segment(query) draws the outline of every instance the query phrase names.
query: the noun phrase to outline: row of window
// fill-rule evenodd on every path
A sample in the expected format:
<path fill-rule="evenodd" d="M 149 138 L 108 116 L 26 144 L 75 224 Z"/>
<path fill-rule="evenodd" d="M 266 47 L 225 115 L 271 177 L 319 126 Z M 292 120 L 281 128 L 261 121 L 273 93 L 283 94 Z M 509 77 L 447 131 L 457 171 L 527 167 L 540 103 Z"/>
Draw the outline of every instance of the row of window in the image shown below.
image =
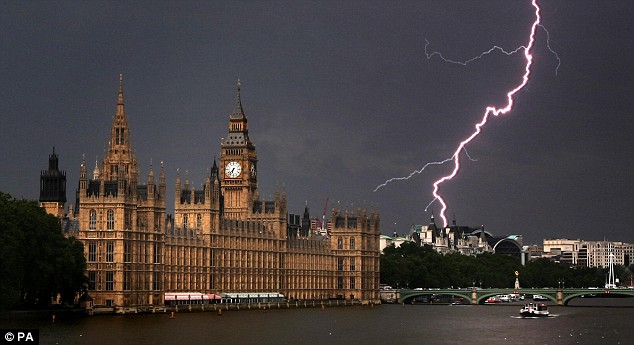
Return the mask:
<path fill-rule="evenodd" d="M 97 271 L 88 271 L 89 283 L 88 290 L 100 290 L 102 289 L 101 282 L 97 280 Z M 114 271 L 105 271 L 105 283 L 103 287 L 103 290 L 108 291 L 114 291 Z M 152 290 L 161 290 L 161 272 L 152 272 Z M 123 290 L 132 290 L 131 275 L 132 272 L 124 271 L 124 279 Z M 349 280 L 348 289 L 356 289 L 356 277 L 350 277 Z M 337 277 L 337 289 L 344 289 L 344 277 Z"/>
<path fill-rule="evenodd" d="M 114 230 L 115 220 L 114 214 L 114 210 L 110 209 L 107 212 L 106 230 Z M 96 210 L 92 209 L 91 209 L 89 213 L 89 230 L 93 230 L 97 229 L 97 214 Z"/>
<path fill-rule="evenodd" d="M 347 249 L 354 250 L 356 245 L 355 240 L 355 238 L 351 237 L 349 240 L 349 248 Z M 337 249 L 344 249 L 343 247 L 343 243 L 344 241 L 342 237 L 338 237 L 337 242 Z"/>
<path fill-rule="evenodd" d="M 114 256 L 115 246 L 113 241 L 107 241 L 106 244 L 105 258 L 105 262 L 110 263 L 114 263 Z M 88 262 L 97 262 L 97 243 L 94 241 L 90 241 L 88 244 Z M 132 243 L 128 241 L 124 241 L 124 262 L 132 262 Z M 153 249 L 153 263 L 161 263 L 161 247 L 156 244 L 157 243 L 152 243 Z"/>
<path fill-rule="evenodd" d="M 88 243 L 88 262 L 93 262 L 97 261 L 97 243 L 93 241 L 92 241 Z M 105 261 L 110 263 L 115 261 L 114 260 L 114 242 L 110 241 L 106 242 L 106 252 Z"/>
<path fill-rule="evenodd" d="M 97 271 L 89 271 L 88 276 L 89 280 L 88 285 L 88 290 L 97 290 L 114 291 L 114 271 L 105 271 L 105 283 L 102 287 L 101 282 L 97 280 Z M 161 272 L 153 272 L 152 279 L 152 290 L 161 290 Z M 132 290 L 131 276 L 132 272 L 125 271 L 124 274 L 123 290 Z M 143 289 L 144 282 L 141 281 L 140 287 L 137 281 L 137 289 Z"/>
<path fill-rule="evenodd" d="M 106 230 L 115 230 L 115 213 L 113 209 L 108 209 L 106 215 Z M 92 208 L 89 212 L 89 230 L 97 230 L 97 211 Z M 124 215 L 125 221 L 125 228 L 127 229 L 131 228 L 132 221 L 131 212 L 126 211 Z M 142 217 L 140 216 L 138 220 L 138 224 L 140 228 L 147 228 L 147 216 Z M 159 229 L 161 223 L 159 218 L 155 216 L 154 223 L 155 229 Z M 200 228 L 202 224 L 202 217 L 199 213 L 197 216 L 197 223 Z"/>
<path fill-rule="evenodd" d="M 339 257 L 337 260 L 338 260 L 337 265 L 337 270 L 339 271 L 343 271 L 344 269 L 345 264 L 344 263 L 344 258 Z M 354 258 L 351 257 L 350 260 L 349 270 L 351 271 L 355 271 L 356 270 L 356 266 Z"/>
<path fill-rule="evenodd" d="M 344 277 L 337 277 L 337 288 L 340 289 L 344 289 Z M 356 289 L 356 280 L 354 277 L 350 277 L 349 280 L 349 284 L 348 289 Z"/>
<path fill-rule="evenodd" d="M 202 215 L 200 214 L 196 214 L 196 228 L 202 228 Z M 186 228 L 189 226 L 189 219 L 188 214 L 183 214 L 183 227 Z"/>
<path fill-rule="evenodd" d="M 102 290 L 101 282 L 97 282 L 97 271 L 89 271 L 88 274 L 89 281 L 88 284 L 88 290 Z M 105 286 L 102 288 L 107 291 L 114 291 L 114 271 L 105 271 Z"/>

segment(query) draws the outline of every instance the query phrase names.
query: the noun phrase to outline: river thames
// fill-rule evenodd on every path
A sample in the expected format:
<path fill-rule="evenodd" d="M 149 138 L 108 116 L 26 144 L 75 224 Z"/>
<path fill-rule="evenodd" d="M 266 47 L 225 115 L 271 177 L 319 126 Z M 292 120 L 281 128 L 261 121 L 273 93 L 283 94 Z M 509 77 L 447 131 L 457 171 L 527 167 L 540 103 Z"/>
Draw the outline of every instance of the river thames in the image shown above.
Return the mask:
<path fill-rule="evenodd" d="M 327 344 L 331 345 L 372 344 L 587 344 L 634 344 L 634 331 L 632 327 L 634 299 L 595 299 L 583 301 L 586 306 L 550 307 L 551 318 L 525 319 L 518 317 L 520 305 L 487 306 L 413 305 L 394 305 L 312 308 L 235 311 L 225 311 L 220 315 L 212 312 L 178 313 L 173 320 L 166 314 L 113 315 L 72 318 L 58 318 L 55 323 L 48 319 L 16 314 L 6 315 L 0 320 L 3 327 L 39 328 L 41 344 L 287 344 Z"/>

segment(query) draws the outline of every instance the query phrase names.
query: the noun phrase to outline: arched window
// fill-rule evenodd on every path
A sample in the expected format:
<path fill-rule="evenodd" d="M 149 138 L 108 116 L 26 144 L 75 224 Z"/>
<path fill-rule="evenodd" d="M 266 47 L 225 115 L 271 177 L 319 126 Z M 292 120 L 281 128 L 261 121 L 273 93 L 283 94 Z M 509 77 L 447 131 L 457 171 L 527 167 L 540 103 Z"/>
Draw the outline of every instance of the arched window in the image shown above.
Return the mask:
<path fill-rule="evenodd" d="M 337 249 L 343 249 L 343 241 L 342 237 L 338 237 L 337 244 Z"/>
<path fill-rule="evenodd" d="M 188 216 L 187 214 L 183 214 L 183 228 L 185 228 L 185 230 L 188 226 Z"/>
<path fill-rule="evenodd" d="M 202 228 L 202 216 L 201 214 L 197 214 L 196 219 L 196 226 L 198 229 Z"/>
<path fill-rule="evenodd" d="M 351 250 L 355 249 L 355 238 L 350 238 L 350 248 Z"/>
<path fill-rule="evenodd" d="M 90 230 L 94 230 L 96 229 L 97 217 L 96 211 L 93 209 L 90 210 L 89 219 L 89 228 Z"/>
<path fill-rule="evenodd" d="M 114 211 L 111 209 L 110 208 L 107 212 L 107 230 L 114 230 L 115 219 L 114 215 Z"/>

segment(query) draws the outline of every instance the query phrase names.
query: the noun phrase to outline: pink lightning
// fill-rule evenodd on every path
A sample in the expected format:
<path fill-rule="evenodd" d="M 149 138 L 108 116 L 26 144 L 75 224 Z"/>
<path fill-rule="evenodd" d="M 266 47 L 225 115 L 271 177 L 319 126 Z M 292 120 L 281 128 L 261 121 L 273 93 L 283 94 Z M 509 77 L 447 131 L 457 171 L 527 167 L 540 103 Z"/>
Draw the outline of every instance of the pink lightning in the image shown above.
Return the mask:
<path fill-rule="evenodd" d="M 445 214 L 447 206 L 444 200 L 439 193 L 439 185 L 446 181 L 451 180 L 457 173 L 460 167 L 460 151 L 480 133 L 482 127 L 486 124 L 488 119 L 491 114 L 497 116 L 501 114 L 505 114 L 512 110 L 513 106 L 513 96 L 527 84 L 531 70 L 532 58 L 530 51 L 534 44 L 536 28 L 540 25 L 540 8 L 537 4 L 537 0 L 532 0 L 532 4 L 535 9 L 535 13 L 536 19 L 532 25 L 529 37 L 529 42 L 524 49 L 524 53 L 526 60 L 525 72 L 521 83 L 513 89 L 507 93 L 507 98 L 508 102 L 506 106 L 502 108 L 497 108 L 493 106 L 488 106 L 480 122 L 475 125 L 475 131 L 468 137 L 459 144 L 453 155 L 454 168 L 450 174 L 439 179 L 433 185 L 433 190 L 434 200 L 438 200 L 442 206 L 440 214 L 444 226 L 446 227 L 448 223 Z"/>

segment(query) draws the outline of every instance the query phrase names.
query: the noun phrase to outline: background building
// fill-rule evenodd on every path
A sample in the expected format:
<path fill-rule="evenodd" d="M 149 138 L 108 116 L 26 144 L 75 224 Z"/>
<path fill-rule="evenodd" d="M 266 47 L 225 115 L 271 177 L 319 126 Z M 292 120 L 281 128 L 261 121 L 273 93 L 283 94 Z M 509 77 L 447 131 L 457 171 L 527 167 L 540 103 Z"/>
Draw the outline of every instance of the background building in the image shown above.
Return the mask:
<path fill-rule="evenodd" d="M 544 256 L 550 257 L 552 260 L 567 264 L 571 266 L 590 267 L 608 268 L 610 264 L 610 257 L 613 256 L 613 264 L 628 266 L 634 264 L 634 244 L 612 241 L 589 241 L 578 239 L 573 240 L 569 239 L 544 239 L 543 246 Z"/>
<path fill-rule="evenodd" d="M 523 248 L 522 235 L 495 236 L 489 232 L 484 230 L 484 226 L 478 227 L 457 226 L 455 218 L 452 222 L 452 225 L 442 228 L 437 226 L 432 213 L 429 225 L 413 225 L 408 236 L 399 236 L 395 233 L 393 237 L 382 235 L 380 240 L 381 250 L 390 245 L 400 246 L 403 242 L 410 241 L 415 242 L 419 245 L 427 245 L 432 247 L 435 251 L 443 254 L 450 253 L 460 253 L 464 255 L 475 255 L 487 252 L 515 256 L 521 259 L 523 265 L 527 260 L 527 255 Z"/>

